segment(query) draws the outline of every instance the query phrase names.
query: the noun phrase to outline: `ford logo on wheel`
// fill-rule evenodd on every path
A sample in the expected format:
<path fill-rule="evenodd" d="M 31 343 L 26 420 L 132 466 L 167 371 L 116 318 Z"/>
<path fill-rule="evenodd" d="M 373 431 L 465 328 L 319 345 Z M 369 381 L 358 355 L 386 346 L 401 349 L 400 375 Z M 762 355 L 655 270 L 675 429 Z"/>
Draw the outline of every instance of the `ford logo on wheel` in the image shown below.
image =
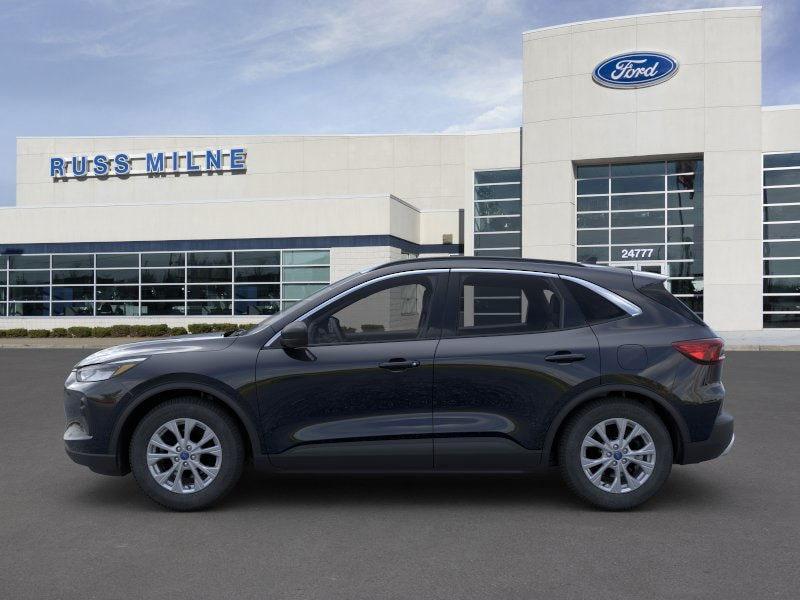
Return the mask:
<path fill-rule="evenodd" d="M 605 60 L 596 67 L 593 72 L 593 80 L 603 86 L 611 88 L 640 88 L 658 84 L 672 77 L 678 71 L 678 64 L 675 59 L 663 53 L 647 52 L 631 52 L 614 56 Z"/>

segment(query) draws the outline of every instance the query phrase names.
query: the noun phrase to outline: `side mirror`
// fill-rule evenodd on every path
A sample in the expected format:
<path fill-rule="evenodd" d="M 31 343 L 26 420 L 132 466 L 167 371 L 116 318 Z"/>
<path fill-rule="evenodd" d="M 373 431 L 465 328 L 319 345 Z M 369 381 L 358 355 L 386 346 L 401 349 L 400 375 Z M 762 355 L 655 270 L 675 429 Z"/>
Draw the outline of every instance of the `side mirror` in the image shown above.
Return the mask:
<path fill-rule="evenodd" d="M 296 321 L 289 324 L 283 328 L 280 334 L 280 343 L 284 348 L 293 349 L 299 349 L 306 348 L 309 342 L 308 335 L 308 328 L 306 323 L 301 321 Z"/>

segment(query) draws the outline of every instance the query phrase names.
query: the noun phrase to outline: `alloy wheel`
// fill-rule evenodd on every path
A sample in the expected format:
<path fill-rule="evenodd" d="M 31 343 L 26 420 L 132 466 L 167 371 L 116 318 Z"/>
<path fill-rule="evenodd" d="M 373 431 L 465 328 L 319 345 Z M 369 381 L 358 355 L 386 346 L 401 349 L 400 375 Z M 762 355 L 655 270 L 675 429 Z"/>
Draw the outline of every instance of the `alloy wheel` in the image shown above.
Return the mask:
<path fill-rule="evenodd" d="M 222 459 L 222 448 L 219 438 L 211 428 L 199 420 L 188 418 L 177 418 L 162 424 L 150 438 L 147 447 L 147 460 L 149 472 L 158 484 L 168 491 L 179 494 L 191 494 L 207 488 L 214 480 L 219 472 Z"/>
<path fill-rule="evenodd" d="M 627 493 L 639 489 L 650 477 L 656 465 L 656 449 L 651 435 L 642 425 L 630 419 L 622 418 L 605 419 L 592 427 L 583 439 L 580 452 L 581 467 L 585 475 L 592 484 L 603 491 L 615 494 Z"/>

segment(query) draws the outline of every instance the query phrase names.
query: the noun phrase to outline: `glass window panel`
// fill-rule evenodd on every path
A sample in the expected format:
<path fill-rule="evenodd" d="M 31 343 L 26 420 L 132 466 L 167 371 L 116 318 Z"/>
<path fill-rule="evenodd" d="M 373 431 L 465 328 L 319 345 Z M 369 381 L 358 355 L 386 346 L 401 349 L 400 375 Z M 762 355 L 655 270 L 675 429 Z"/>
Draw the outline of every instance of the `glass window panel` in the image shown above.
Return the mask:
<path fill-rule="evenodd" d="M 697 191 L 693 192 L 685 192 L 667 193 L 667 206 L 670 208 L 689 208 L 700 207 L 702 204 L 702 192 Z"/>
<path fill-rule="evenodd" d="M 689 173 L 702 171 L 703 167 L 703 160 L 678 160 L 676 161 L 668 161 L 666 164 L 667 174 L 685 173 Z"/>
<path fill-rule="evenodd" d="M 763 299 L 763 310 L 768 311 L 787 311 L 800 312 L 800 296 L 765 296 Z"/>
<path fill-rule="evenodd" d="M 602 197 L 581 197 L 577 198 L 577 211 L 585 211 L 608 210 L 609 203 L 607 195 Z"/>
<path fill-rule="evenodd" d="M 141 256 L 141 266 L 144 267 L 156 268 L 173 267 L 183 267 L 185 263 L 185 255 L 181 252 L 175 253 L 143 253 Z"/>
<path fill-rule="evenodd" d="M 94 283 L 94 270 L 54 270 L 52 273 L 52 284 L 90 284 Z"/>
<path fill-rule="evenodd" d="M 283 252 L 283 265 L 327 265 L 330 261 L 329 251 L 325 250 L 294 250 Z"/>
<path fill-rule="evenodd" d="M 142 269 L 141 274 L 141 279 L 142 283 L 185 283 L 185 272 L 183 268 L 172 268 L 170 269 Z"/>
<path fill-rule="evenodd" d="M 188 283 L 204 283 L 227 282 L 231 282 L 232 272 L 231 268 L 188 268 Z"/>
<path fill-rule="evenodd" d="M 702 291 L 703 281 L 683 280 L 671 280 L 668 282 L 671 294 L 693 294 Z"/>
<path fill-rule="evenodd" d="M 188 253 L 188 266 L 226 266 L 231 264 L 231 252 L 224 252 L 218 251 L 216 252 L 192 252 Z"/>
<path fill-rule="evenodd" d="M 633 163 L 623 164 L 611 164 L 611 177 L 620 176 L 649 175 L 664 175 L 665 171 L 665 164 L 662 160 L 657 162 Z"/>
<path fill-rule="evenodd" d="M 165 285 L 161 286 L 151 285 L 143 285 L 141 288 L 141 298 L 143 301 L 154 300 L 184 299 L 184 286 L 180 285 Z"/>
<path fill-rule="evenodd" d="M 13 301 L 34 301 L 49 300 L 50 296 L 50 287 L 9 287 L 9 299 Z"/>
<path fill-rule="evenodd" d="M 62 255 L 54 254 L 52 257 L 52 268 L 73 269 L 79 269 L 86 268 L 90 269 L 94 267 L 94 258 L 92 254 L 78 255 Z"/>
<path fill-rule="evenodd" d="M 211 316 L 216 315 L 231 315 L 231 301 L 208 301 L 206 302 L 189 302 L 187 305 L 187 314 L 202 316 L 207 315 Z"/>
<path fill-rule="evenodd" d="M 139 283 L 139 271 L 136 269 L 116 269 L 112 270 L 96 270 L 96 283 L 101 284 L 112 284 Z"/>
<path fill-rule="evenodd" d="M 237 266 L 252 265 L 280 265 L 280 251 L 240 251 L 235 253 L 235 263 Z"/>
<path fill-rule="evenodd" d="M 94 287 L 90 286 L 54 286 L 52 289 L 52 297 L 54 301 L 93 300 Z"/>
<path fill-rule="evenodd" d="M 226 285 L 189 285 L 187 291 L 187 298 L 190 300 L 205 300 L 230 299 L 232 295 L 231 284 Z"/>
<path fill-rule="evenodd" d="M 782 293 L 789 294 L 800 293 L 800 277 L 787 277 L 785 278 L 769 278 L 763 280 L 763 291 L 766 293 Z"/>
<path fill-rule="evenodd" d="M 793 188 L 788 188 L 766 189 L 763 190 L 764 202 L 765 204 L 788 203 L 800 203 L 800 187 L 795 187 Z"/>
<path fill-rule="evenodd" d="M 609 216 L 607 212 L 602 213 L 577 214 L 577 224 L 578 228 L 593 228 L 608 227 L 609 221 Z"/>
<path fill-rule="evenodd" d="M 329 267 L 292 267 L 283 269 L 283 281 L 288 282 L 328 282 L 330 275 Z"/>
<path fill-rule="evenodd" d="M 472 253 L 476 256 L 499 257 L 504 257 L 517 258 L 521 257 L 521 248 L 507 248 L 509 249 L 485 250 L 477 249 Z"/>
<path fill-rule="evenodd" d="M 611 261 L 655 260 L 663 260 L 664 256 L 664 245 L 651 245 L 643 244 L 634 246 L 619 246 L 611 248 Z"/>
<path fill-rule="evenodd" d="M 507 185 L 497 185 L 491 186 L 475 187 L 475 200 L 489 200 L 494 199 L 521 198 L 521 184 L 509 184 Z"/>
<path fill-rule="evenodd" d="M 94 316 L 93 302 L 54 302 L 52 305 L 52 316 L 65 316 L 69 317 L 80 316 Z"/>
<path fill-rule="evenodd" d="M 764 207 L 764 215 L 765 221 L 800 221 L 800 205 L 794 206 L 768 206 Z"/>
<path fill-rule="evenodd" d="M 478 218 L 474 219 L 474 232 L 491 232 L 514 231 L 521 231 L 521 217 L 493 217 L 491 218 Z"/>
<path fill-rule="evenodd" d="M 9 269 L 46 269 L 50 268 L 50 255 L 11 255 L 9 258 Z"/>
<path fill-rule="evenodd" d="M 800 258 L 793 260 L 765 260 L 763 270 L 765 275 L 796 275 L 800 276 Z"/>
<path fill-rule="evenodd" d="M 577 195 L 602 194 L 608 194 L 608 179 L 597 179 L 595 180 L 581 180 L 577 181 Z"/>
<path fill-rule="evenodd" d="M 300 300 L 318 291 L 327 285 L 313 284 L 285 284 L 283 287 L 283 297 L 292 300 Z"/>
<path fill-rule="evenodd" d="M 139 255 L 135 253 L 129 253 L 127 254 L 98 254 L 96 258 L 96 268 L 135 268 L 139 266 Z"/>
<path fill-rule="evenodd" d="M 653 209 L 664 208 L 664 195 L 663 194 L 640 194 L 621 196 L 611 196 L 611 206 L 612 210 Z"/>
<path fill-rule="evenodd" d="M 695 275 L 692 268 L 692 262 L 674 262 L 668 264 L 668 272 L 669 276 L 674 277 L 682 277 L 691 276 Z"/>
<path fill-rule="evenodd" d="M 611 220 L 612 227 L 637 227 L 655 225 L 664 225 L 665 214 L 663 210 L 655 211 L 625 212 L 618 212 L 612 213 Z"/>
<path fill-rule="evenodd" d="M 784 153 L 780 154 L 772 154 L 764 155 L 763 161 L 763 165 L 765 168 L 778 167 L 787 167 L 800 166 L 800 153 Z"/>
<path fill-rule="evenodd" d="M 234 295 L 235 299 L 280 299 L 280 292 L 279 285 L 261 284 L 236 284 L 234 287 Z"/>
<path fill-rule="evenodd" d="M 518 169 L 510 169 L 506 170 L 480 171 L 475 172 L 475 184 L 483 184 L 509 182 L 519 182 L 521 179 L 521 171 Z"/>
<path fill-rule="evenodd" d="M 5 304 L 0 304 L 0 316 L 6 316 L 6 310 L 7 308 Z"/>
<path fill-rule="evenodd" d="M 6 288 L 4 287 L 0 287 L 0 302 L 2 302 L 6 301 Z"/>
<path fill-rule="evenodd" d="M 800 184 L 800 169 L 793 169 L 789 170 L 764 171 L 764 186 L 783 185 L 793 185 Z"/>
<path fill-rule="evenodd" d="M 800 314 L 764 314 L 764 328 L 800 328 Z"/>
<path fill-rule="evenodd" d="M 276 314 L 280 309 L 279 302 L 259 301 L 238 301 L 234 303 L 234 310 L 236 315 L 251 315 L 255 316 Z"/>
<path fill-rule="evenodd" d="M 244 268 L 238 267 L 234 269 L 235 273 L 235 281 L 240 282 L 259 282 L 263 281 L 270 282 L 278 282 L 280 279 L 280 267 L 246 267 Z"/>
<path fill-rule="evenodd" d="M 521 214 L 521 201 L 517 200 L 511 200 L 513 201 L 483 202 L 475 202 L 474 204 L 475 216 L 483 216 L 504 215 Z"/>
<path fill-rule="evenodd" d="M 764 225 L 764 239 L 791 239 L 800 238 L 800 223 L 793 223 L 791 224 L 770 224 Z"/>
<path fill-rule="evenodd" d="M 697 223 L 695 217 L 700 211 L 692 210 L 672 210 L 667 212 L 667 221 L 669 225 L 693 225 Z"/>
<path fill-rule="evenodd" d="M 622 230 L 624 229 L 611 230 L 611 244 L 620 244 L 655 243 L 664 241 L 664 228 L 654 228 L 652 229 L 638 229 Z"/>
<path fill-rule="evenodd" d="M 577 262 L 591 262 L 593 258 L 595 262 L 607 262 L 609 259 L 608 247 L 579 247 L 577 250 Z"/>
<path fill-rule="evenodd" d="M 699 295 L 698 296 L 688 297 L 680 297 L 679 300 L 689 307 L 691 310 L 699 315 L 701 315 L 703 308 L 703 297 Z"/>
<path fill-rule="evenodd" d="M 485 234 L 476 234 L 474 238 L 474 244 L 476 248 L 495 248 L 518 247 L 521 245 L 521 235 L 518 233 L 503 234 L 499 233 L 489 233 Z"/>
<path fill-rule="evenodd" d="M 143 302 L 141 306 L 141 315 L 145 316 L 154 315 L 152 316 L 173 315 L 184 315 L 185 310 L 183 301 L 178 302 Z"/>
<path fill-rule="evenodd" d="M 591 245 L 608 244 L 608 230 L 581 230 L 577 232 L 577 243 L 580 245 Z"/>
<path fill-rule="evenodd" d="M 693 245 L 689 244 L 683 245 L 671 245 L 667 247 L 667 259 L 671 260 L 694 259 Z"/>
<path fill-rule="evenodd" d="M 139 307 L 137 302 L 98 301 L 96 304 L 96 314 L 99 316 L 139 316 Z"/>
<path fill-rule="evenodd" d="M 616 178 L 611 180 L 611 189 L 612 193 L 627 193 L 657 191 L 664 191 L 664 178 L 657 176 L 646 176 L 643 177 Z"/>
<path fill-rule="evenodd" d="M 0 286 L 2 286 L 6 284 L 7 279 L 7 275 L 5 270 L 1 270 L 3 271 L 0 271 Z"/>
<path fill-rule="evenodd" d="M 9 274 L 9 285 L 33 285 L 50 284 L 50 271 L 11 271 Z"/>
<path fill-rule="evenodd" d="M 672 175 L 667 177 L 667 186 L 668 190 L 690 190 L 695 189 L 695 185 L 699 187 L 699 179 L 697 182 L 694 174 L 684 174 L 682 175 Z"/>
<path fill-rule="evenodd" d="M 800 257 L 800 242 L 764 242 L 764 257 Z"/>
<path fill-rule="evenodd" d="M 9 316 L 49 316 L 49 303 L 27 302 L 10 302 L 8 305 L 8 312 Z"/>
<path fill-rule="evenodd" d="M 581 165 L 576 167 L 576 179 L 589 178 L 596 178 L 600 177 L 604 178 L 608 178 L 609 174 L 609 167 L 606 163 L 602 165 Z"/>
<path fill-rule="evenodd" d="M 138 286 L 96 286 L 96 299 L 109 301 L 114 300 L 139 300 L 139 290 Z"/>
<path fill-rule="evenodd" d="M 671 243 L 682 242 L 690 242 L 694 241 L 694 236 L 695 230 L 691 227 L 672 227 L 667 229 L 667 241 Z"/>

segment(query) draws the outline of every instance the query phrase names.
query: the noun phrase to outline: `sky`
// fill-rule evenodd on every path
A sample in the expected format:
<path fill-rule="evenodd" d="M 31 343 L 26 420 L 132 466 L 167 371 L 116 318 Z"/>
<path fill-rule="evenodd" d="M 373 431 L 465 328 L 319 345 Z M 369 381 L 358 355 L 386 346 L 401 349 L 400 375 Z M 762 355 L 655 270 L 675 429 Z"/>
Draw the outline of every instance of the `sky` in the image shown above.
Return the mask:
<path fill-rule="evenodd" d="M 0 0 L 0 49 L 2 53 L 0 107 L 0 205 L 15 204 L 16 137 L 21 136 L 443 132 L 514 127 L 521 125 L 522 31 L 579 20 L 670 10 L 758 4 L 757 0 L 428 0 L 282 1 L 99 0 Z M 800 103 L 800 73 L 795 58 L 800 55 L 800 0 L 764 0 L 763 27 L 763 105 Z"/>

